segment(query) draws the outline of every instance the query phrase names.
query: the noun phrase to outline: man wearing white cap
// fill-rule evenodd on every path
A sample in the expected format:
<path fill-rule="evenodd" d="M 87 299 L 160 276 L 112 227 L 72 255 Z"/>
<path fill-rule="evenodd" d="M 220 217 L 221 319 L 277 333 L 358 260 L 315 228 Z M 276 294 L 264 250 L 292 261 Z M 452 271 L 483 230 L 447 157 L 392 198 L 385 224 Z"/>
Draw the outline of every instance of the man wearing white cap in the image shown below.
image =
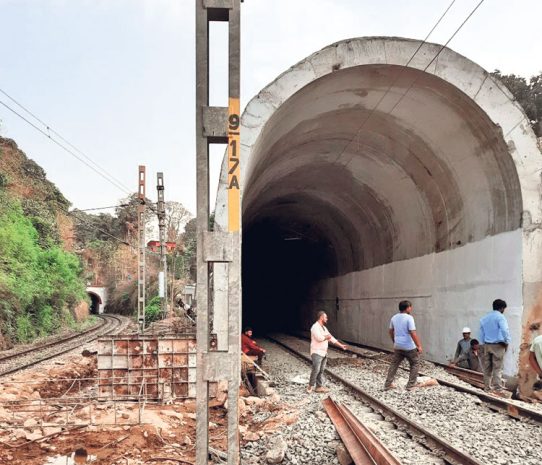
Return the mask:
<path fill-rule="evenodd" d="M 471 348 L 471 336 L 471 331 L 469 327 L 464 327 L 462 331 L 463 339 L 458 342 L 454 357 L 451 363 L 459 367 L 469 369 L 468 356 L 470 352 Z"/>

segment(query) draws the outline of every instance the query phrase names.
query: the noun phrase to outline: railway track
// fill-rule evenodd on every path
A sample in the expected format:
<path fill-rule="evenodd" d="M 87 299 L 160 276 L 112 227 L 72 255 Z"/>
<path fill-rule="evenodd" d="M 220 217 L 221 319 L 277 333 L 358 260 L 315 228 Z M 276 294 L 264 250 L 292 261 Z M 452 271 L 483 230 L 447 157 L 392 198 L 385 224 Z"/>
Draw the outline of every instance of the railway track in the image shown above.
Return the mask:
<path fill-rule="evenodd" d="M 427 376 L 437 380 L 440 385 L 446 386 L 463 393 L 475 396 L 496 412 L 503 413 L 517 419 L 521 418 L 531 420 L 542 424 L 542 412 L 525 407 L 520 402 L 494 396 L 484 391 L 483 390 L 483 374 L 455 367 L 451 367 L 437 363 L 436 365 L 441 367 L 453 375 L 479 389 L 471 388 L 442 378 L 433 374 L 428 374 L 420 371 L 419 376 Z M 375 359 L 366 353 L 370 351 L 382 354 L 392 354 L 389 351 L 362 346 L 358 347 L 349 343 L 349 349 L 345 352 L 365 358 Z M 302 339 L 307 337 L 300 335 L 293 336 Z M 388 359 L 380 359 L 382 362 L 389 363 Z"/>
<path fill-rule="evenodd" d="M 51 342 L 26 349 L 25 350 L 0 357 L 0 377 L 2 377 L 30 367 L 42 362 L 63 354 L 94 340 L 102 336 L 115 333 L 123 329 L 125 323 L 123 319 L 114 315 L 99 315 L 98 317 L 102 319 L 102 323 L 86 330 L 68 337 Z"/>
<path fill-rule="evenodd" d="M 440 458 L 445 463 L 451 465 L 480 465 L 484 464 L 465 452 L 453 446 L 443 439 L 401 413 L 370 394 L 358 386 L 329 369 L 325 371 L 329 377 L 348 388 L 352 392 L 364 403 L 369 407 L 383 416 L 387 421 L 391 421 L 398 429 L 406 431 L 412 439 L 431 451 L 435 456 Z M 311 359 L 291 345 L 282 340 L 272 337 L 267 337 L 272 341 L 308 364 L 311 364 Z"/>
<path fill-rule="evenodd" d="M 322 402 L 327 413 L 335 427 L 352 458 L 353 462 L 357 465 L 402 465 L 385 446 L 380 441 L 369 428 L 360 421 L 346 406 L 336 402 L 330 397 L 326 397 Z"/>

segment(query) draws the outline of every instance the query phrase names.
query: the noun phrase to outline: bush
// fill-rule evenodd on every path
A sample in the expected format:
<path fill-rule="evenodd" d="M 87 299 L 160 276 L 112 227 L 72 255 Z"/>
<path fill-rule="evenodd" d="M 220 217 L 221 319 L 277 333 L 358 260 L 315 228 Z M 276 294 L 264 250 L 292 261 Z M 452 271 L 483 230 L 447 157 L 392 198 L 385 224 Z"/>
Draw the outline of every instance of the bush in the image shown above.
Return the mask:
<path fill-rule="evenodd" d="M 53 333 L 56 325 L 55 324 L 54 311 L 52 307 L 48 305 L 41 307 L 38 312 L 36 318 L 36 322 L 40 332 L 40 336 L 45 336 Z"/>
<path fill-rule="evenodd" d="M 160 297 L 156 296 L 150 300 L 145 308 L 145 324 L 148 325 L 153 322 L 161 319 L 161 314 Z"/>
<path fill-rule="evenodd" d="M 16 322 L 16 330 L 17 340 L 20 342 L 27 342 L 32 340 L 36 336 L 30 314 L 24 314 L 17 317 Z"/>
<path fill-rule="evenodd" d="M 65 251 L 51 241 L 45 246 L 32 222 L 24 213 L 20 203 L 4 193 L 0 193 L 0 301 L 0 321 L 4 335 L 17 341 L 26 342 L 39 335 L 51 334 L 61 327 L 73 324 L 73 317 L 68 309 L 87 298 L 85 287 L 82 277 L 82 268 L 78 258 L 74 255 Z"/>

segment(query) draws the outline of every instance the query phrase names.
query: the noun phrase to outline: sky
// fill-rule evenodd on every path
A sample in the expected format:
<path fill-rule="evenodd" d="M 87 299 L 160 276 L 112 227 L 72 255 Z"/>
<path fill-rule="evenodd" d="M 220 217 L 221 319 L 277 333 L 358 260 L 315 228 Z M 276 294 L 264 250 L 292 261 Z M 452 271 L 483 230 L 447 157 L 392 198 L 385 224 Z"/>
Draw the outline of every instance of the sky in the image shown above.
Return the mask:
<path fill-rule="evenodd" d="M 164 172 L 165 199 L 182 202 L 190 211 L 195 212 L 195 79 L 194 0 L 0 0 L 0 88 L 22 104 L 121 183 L 122 189 L 100 176 L 0 105 L 0 135 L 14 139 L 22 150 L 45 169 L 49 178 L 78 209 L 116 205 L 130 191 L 137 192 L 137 171 L 140 164 L 147 167 L 147 197 L 156 200 L 156 171 Z M 241 106 L 288 68 L 312 53 L 336 41 L 361 36 L 394 36 L 423 39 L 452 0 L 246 0 L 242 5 L 241 33 Z M 513 4 L 508 0 L 486 0 L 448 46 L 489 71 L 496 69 L 526 77 L 542 72 L 542 42 L 539 37 L 539 22 L 542 15 L 542 0 L 524 0 Z M 211 31 L 211 105 L 227 105 L 226 24 L 216 24 Z M 437 43 L 446 42 L 479 0 L 456 0 L 450 11 L 428 40 Z M 223 148 L 215 146 L 211 154 L 211 197 L 214 198 Z M 0 100 L 16 109 L 13 102 L 0 93 Z"/>

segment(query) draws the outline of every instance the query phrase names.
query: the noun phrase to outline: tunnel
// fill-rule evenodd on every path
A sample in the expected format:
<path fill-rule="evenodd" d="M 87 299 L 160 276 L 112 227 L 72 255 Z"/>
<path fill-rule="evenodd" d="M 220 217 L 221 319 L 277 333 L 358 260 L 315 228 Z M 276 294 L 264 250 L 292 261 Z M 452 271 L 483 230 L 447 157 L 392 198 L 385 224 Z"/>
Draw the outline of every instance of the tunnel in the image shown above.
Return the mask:
<path fill-rule="evenodd" d="M 309 330 L 318 309 L 328 312 L 330 330 L 343 340 L 391 349 L 387 327 L 400 299 L 413 302 L 415 319 L 428 359 L 444 362 L 452 353 L 463 326 L 478 328 L 478 319 L 490 310 L 493 299 L 502 298 L 508 302 L 507 316 L 514 338 L 505 363 L 505 373 L 517 372 L 521 341 L 533 336 L 525 325 L 542 317 L 538 306 L 541 281 L 534 257 L 540 249 L 540 187 L 541 156 L 526 117 L 507 89 L 479 66 L 447 48 L 406 39 L 378 37 L 346 40 L 326 47 L 287 70 L 249 102 L 242 117 L 242 170 L 243 240 L 242 253 L 243 323 L 254 327 L 256 332 Z M 216 224 L 226 227 L 226 167 L 223 163 L 216 210 Z"/>
<path fill-rule="evenodd" d="M 100 312 L 101 314 L 100 309 L 102 302 L 100 296 L 93 292 L 86 292 L 89 297 L 91 302 L 90 305 L 89 310 L 90 314 L 95 315 L 99 314 Z"/>

